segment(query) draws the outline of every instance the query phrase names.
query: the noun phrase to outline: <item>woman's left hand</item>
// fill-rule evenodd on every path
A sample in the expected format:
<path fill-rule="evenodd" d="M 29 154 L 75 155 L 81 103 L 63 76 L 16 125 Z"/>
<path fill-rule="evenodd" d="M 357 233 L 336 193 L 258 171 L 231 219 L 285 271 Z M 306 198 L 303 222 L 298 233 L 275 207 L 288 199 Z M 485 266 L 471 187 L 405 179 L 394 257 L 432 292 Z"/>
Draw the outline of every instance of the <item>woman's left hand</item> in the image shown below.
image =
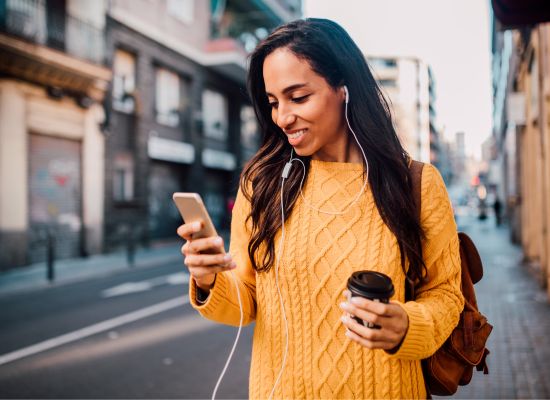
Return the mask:
<path fill-rule="evenodd" d="M 345 291 L 344 296 L 351 301 L 342 302 L 340 306 L 344 312 L 341 320 L 346 328 L 346 336 L 365 347 L 372 349 L 376 349 L 393 350 L 400 345 L 408 329 L 408 316 L 405 311 L 399 304 L 391 302 L 387 304 L 366 299 L 359 297 L 351 297 L 349 291 Z M 364 321 L 373 323 L 379 326 L 380 329 L 369 328 L 360 324 L 350 316 L 355 316 Z"/>

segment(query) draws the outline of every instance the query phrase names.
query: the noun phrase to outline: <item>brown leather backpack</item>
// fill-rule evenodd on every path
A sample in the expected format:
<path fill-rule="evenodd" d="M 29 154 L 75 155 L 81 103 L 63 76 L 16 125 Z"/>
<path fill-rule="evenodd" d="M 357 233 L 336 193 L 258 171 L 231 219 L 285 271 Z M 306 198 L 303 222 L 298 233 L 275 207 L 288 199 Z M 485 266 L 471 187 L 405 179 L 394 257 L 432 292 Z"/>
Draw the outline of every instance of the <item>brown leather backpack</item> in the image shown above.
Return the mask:
<path fill-rule="evenodd" d="M 428 393 L 441 396 L 454 394 L 457 390 L 459 385 L 467 385 L 471 380 L 474 367 L 485 374 L 489 373 L 486 361 L 489 351 L 485 346 L 493 327 L 478 310 L 474 286 L 483 276 L 483 268 L 479 254 L 472 240 L 464 232 L 458 232 L 460 247 L 462 287 L 461 288 L 465 301 L 464 309 L 461 313 L 459 322 L 443 345 L 431 356 L 422 360 L 422 367 Z M 418 219 L 420 219 L 421 189 L 421 178 L 423 163 L 412 161 L 411 167 L 413 194 L 417 208 Z M 416 297 L 414 285 L 408 285 L 406 292 L 406 300 L 412 300 Z"/>

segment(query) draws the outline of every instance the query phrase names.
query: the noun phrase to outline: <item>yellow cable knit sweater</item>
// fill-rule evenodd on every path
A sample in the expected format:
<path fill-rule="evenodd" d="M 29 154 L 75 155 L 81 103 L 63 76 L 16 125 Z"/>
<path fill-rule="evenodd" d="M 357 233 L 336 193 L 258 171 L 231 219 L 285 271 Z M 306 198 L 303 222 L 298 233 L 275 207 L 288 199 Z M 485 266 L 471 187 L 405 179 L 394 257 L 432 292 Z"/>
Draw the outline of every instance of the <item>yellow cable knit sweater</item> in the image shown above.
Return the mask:
<path fill-rule="evenodd" d="M 344 215 L 326 215 L 313 210 L 300 197 L 285 225 L 284 250 L 279 269 L 279 281 L 289 326 L 289 352 L 282 378 L 275 392 L 276 398 L 422 398 L 426 396 L 420 361 L 435 352 L 456 325 L 463 306 L 463 299 L 460 289 L 460 263 L 455 221 L 443 180 L 434 166 L 426 165 L 423 170 L 421 222 L 427 237 L 422 246 L 430 280 L 417 295 L 416 301 L 404 303 L 405 286 L 396 239 L 381 219 L 369 189 Z M 275 282 L 275 270 L 258 274 L 252 269 L 247 250 L 251 224 L 244 224 L 251 207 L 239 190 L 233 212 L 230 252 L 238 267 L 236 273 L 244 308 L 244 324 L 255 323 L 249 386 L 250 398 L 268 398 L 279 372 L 285 347 L 284 320 Z M 340 319 L 342 311 L 339 307 L 348 277 L 354 271 L 366 269 L 384 272 L 392 278 L 396 291 L 392 299 L 401 303 L 409 316 L 409 328 L 400 348 L 395 354 L 364 348 L 348 339 Z M 308 203 L 323 210 L 340 210 L 354 200 L 363 183 L 362 164 L 325 162 L 312 160 L 309 175 L 302 192 Z M 190 284 L 190 298 L 194 307 L 206 318 L 223 323 L 238 326 L 240 315 L 234 283 L 230 273 L 220 273 L 205 304 L 196 303 L 196 285 Z M 280 231 L 275 244 L 278 252 L 280 240 Z"/>

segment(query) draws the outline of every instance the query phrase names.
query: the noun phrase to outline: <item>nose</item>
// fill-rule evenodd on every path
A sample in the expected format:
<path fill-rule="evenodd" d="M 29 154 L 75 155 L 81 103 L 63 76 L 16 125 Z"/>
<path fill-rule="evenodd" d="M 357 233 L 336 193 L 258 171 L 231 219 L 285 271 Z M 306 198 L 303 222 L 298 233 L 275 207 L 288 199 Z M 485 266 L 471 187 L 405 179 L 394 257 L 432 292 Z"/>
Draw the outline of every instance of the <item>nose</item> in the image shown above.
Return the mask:
<path fill-rule="evenodd" d="M 296 115 L 287 107 L 282 108 L 281 104 L 278 109 L 274 112 L 276 113 L 274 116 L 275 122 L 281 129 L 285 129 L 290 127 L 296 120 Z"/>

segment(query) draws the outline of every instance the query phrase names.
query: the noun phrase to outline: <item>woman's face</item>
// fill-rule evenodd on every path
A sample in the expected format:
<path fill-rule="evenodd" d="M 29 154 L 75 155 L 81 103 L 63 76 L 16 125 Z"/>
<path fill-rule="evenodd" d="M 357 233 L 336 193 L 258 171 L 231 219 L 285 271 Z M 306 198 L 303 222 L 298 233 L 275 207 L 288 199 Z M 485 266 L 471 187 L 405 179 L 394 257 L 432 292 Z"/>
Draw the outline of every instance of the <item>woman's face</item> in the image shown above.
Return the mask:
<path fill-rule="evenodd" d="M 322 76 L 313 71 L 308 62 L 297 57 L 289 50 L 285 48 L 279 48 L 265 58 L 263 66 L 263 74 L 268 101 L 271 105 L 272 119 L 284 132 L 290 145 L 294 147 L 296 153 L 301 156 L 310 156 L 314 159 L 326 161 L 346 161 L 348 137 L 343 108 L 345 97 L 344 88 L 333 89 Z"/>

